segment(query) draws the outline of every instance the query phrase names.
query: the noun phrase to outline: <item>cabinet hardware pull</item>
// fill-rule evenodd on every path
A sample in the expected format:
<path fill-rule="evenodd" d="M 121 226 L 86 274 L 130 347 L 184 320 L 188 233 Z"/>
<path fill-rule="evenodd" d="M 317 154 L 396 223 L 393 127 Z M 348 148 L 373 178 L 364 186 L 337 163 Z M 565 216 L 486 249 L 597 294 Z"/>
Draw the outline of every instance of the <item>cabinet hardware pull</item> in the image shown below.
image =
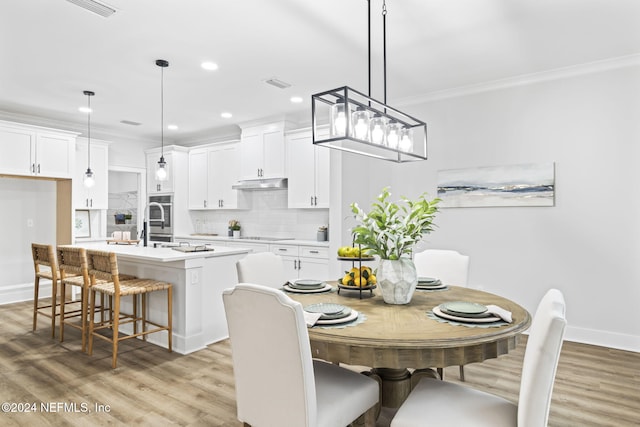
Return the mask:
<path fill-rule="evenodd" d="M 285 251 L 286 253 L 287 249 L 282 248 L 278 248 L 279 251 Z"/>
<path fill-rule="evenodd" d="M 311 250 L 310 253 L 314 254 L 318 254 L 320 252 L 316 250 Z"/>
<path fill-rule="evenodd" d="M 38 174 L 40 174 L 40 164 L 38 164 L 37 171 Z"/>
<path fill-rule="evenodd" d="M 32 163 L 31 169 L 33 174 L 34 172 L 35 174 L 35 163 Z"/>
<path fill-rule="evenodd" d="M 301 262 L 302 261 L 298 260 L 298 269 L 301 269 Z"/>
<path fill-rule="evenodd" d="M 90 207 L 92 207 L 92 199 L 88 199 L 90 200 Z"/>
<path fill-rule="evenodd" d="M 317 196 L 315 196 L 314 199 L 314 205 L 317 206 Z"/>
<path fill-rule="evenodd" d="M 207 202 L 208 201 L 204 200 L 204 205 L 205 209 L 207 206 Z"/>
<path fill-rule="evenodd" d="M 310 205 L 313 206 L 313 196 L 311 196 L 310 199 Z"/>

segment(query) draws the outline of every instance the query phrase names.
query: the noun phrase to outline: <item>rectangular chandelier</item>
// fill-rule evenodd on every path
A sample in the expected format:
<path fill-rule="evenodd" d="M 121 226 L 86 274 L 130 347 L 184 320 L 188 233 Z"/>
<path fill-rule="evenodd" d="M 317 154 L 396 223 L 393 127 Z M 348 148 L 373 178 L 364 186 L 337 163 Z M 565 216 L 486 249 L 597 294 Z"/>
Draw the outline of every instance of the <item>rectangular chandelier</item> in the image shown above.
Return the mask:
<path fill-rule="evenodd" d="M 427 160 L 427 128 L 426 123 L 346 86 L 342 87 L 312 95 L 312 130 L 313 144 L 380 159 L 399 163 Z M 322 132 L 328 125 L 329 135 L 325 138 L 326 132 Z"/>

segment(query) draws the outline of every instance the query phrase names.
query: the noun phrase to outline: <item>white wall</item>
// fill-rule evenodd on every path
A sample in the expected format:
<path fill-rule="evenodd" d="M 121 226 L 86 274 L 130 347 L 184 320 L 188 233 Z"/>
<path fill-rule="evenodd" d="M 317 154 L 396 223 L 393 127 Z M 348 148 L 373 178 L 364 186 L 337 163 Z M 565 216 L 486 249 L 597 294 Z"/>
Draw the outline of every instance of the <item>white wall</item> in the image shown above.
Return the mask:
<path fill-rule="evenodd" d="M 34 273 L 31 250 L 31 242 L 56 245 L 56 185 L 55 181 L 9 178 L 0 178 L 0 198 L 2 205 L 0 212 L 0 221 L 4 226 L 0 246 L 0 302 L 16 301 L 33 297 L 33 285 Z M 47 296 L 47 286 L 43 286 L 42 295 Z"/>
<path fill-rule="evenodd" d="M 569 326 L 567 339 L 640 351 L 640 251 L 640 202 L 638 198 L 640 183 L 639 151 L 640 139 L 640 65 L 429 102 L 403 109 L 426 121 L 429 127 L 429 161 L 401 165 L 351 156 L 342 166 L 342 210 L 353 200 L 367 207 L 383 186 L 390 185 L 394 196 L 416 196 L 424 191 L 436 196 L 437 171 L 442 169 L 544 162 L 556 162 L 556 206 L 541 208 L 443 208 L 436 219 L 438 229 L 426 238 L 430 247 L 455 249 L 470 256 L 470 285 L 514 299 L 532 312 L 546 290 L 554 286 L 563 292 L 567 301 Z M 348 240 L 347 221 L 343 222 L 342 239 Z M 361 177 L 368 172 L 368 180 L 358 180 L 354 172 Z M 341 214 L 332 212 L 332 220 Z"/>

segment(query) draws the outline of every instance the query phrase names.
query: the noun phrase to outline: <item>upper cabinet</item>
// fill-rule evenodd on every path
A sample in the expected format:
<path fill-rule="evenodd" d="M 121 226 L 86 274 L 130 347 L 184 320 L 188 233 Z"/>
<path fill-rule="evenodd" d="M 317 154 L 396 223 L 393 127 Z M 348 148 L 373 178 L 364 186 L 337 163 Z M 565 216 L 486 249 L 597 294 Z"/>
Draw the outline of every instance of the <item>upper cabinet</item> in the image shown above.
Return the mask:
<path fill-rule="evenodd" d="M 76 148 L 76 162 L 75 172 L 73 178 L 73 204 L 75 209 L 108 209 L 108 155 L 109 143 L 105 141 L 98 141 L 92 139 L 90 149 L 90 167 L 94 174 L 95 183 L 93 187 L 87 189 L 84 185 L 84 177 L 88 164 L 88 146 L 86 138 L 81 138 L 77 141 Z"/>
<path fill-rule="evenodd" d="M 242 131 L 240 147 L 240 155 L 242 160 L 241 171 L 241 179 L 280 178 L 285 176 L 284 123 L 275 123 L 273 124 L 243 128 Z"/>
<path fill-rule="evenodd" d="M 238 142 L 232 143 L 222 143 L 190 150 L 189 155 L 189 209 L 240 209 L 246 207 L 245 195 L 232 189 L 232 185 L 239 179 L 240 175 L 239 171 L 241 166 Z"/>
<path fill-rule="evenodd" d="M 160 147 L 152 149 L 146 151 L 147 157 L 147 186 L 149 194 L 162 193 L 171 193 L 176 191 L 176 174 L 182 174 L 187 175 L 188 163 L 188 149 L 179 146 L 172 145 L 164 147 L 164 155 Z M 165 168 L 167 173 L 166 179 L 162 181 L 156 180 L 156 172 L 161 155 L 163 154 L 166 164 Z"/>
<path fill-rule="evenodd" d="M 9 175 L 30 176 L 53 178 L 72 178 L 74 169 L 76 133 L 61 131 L 45 128 L 8 122 L 0 122 L 0 146 L 2 150 L 2 156 L 0 156 L 0 173 Z"/>
<path fill-rule="evenodd" d="M 288 184 L 288 208 L 329 208 L 330 148 L 315 146 L 312 142 L 312 134 L 310 130 L 288 133 L 286 139 L 286 149 Z"/>

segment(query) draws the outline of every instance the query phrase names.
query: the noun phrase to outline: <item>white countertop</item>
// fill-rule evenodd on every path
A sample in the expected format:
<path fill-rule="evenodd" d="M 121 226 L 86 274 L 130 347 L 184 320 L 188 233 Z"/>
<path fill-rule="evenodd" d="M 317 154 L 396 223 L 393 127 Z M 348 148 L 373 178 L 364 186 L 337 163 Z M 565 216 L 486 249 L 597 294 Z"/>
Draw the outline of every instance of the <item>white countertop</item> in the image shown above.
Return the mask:
<path fill-rule="evenodd" d="M 325 247 L 329 247 L 329 241 L 303 240 L 296 239 L 278 240 L 258 240 L 234 238 L 226 236 L 216 235 L 205 235 L 199 234 L 197 235 L 178 235 L 174 236 L 174 240 L 195 241 L 193 240 L 214 241 L 220 241 L 239 242 L 254 243 L 277 244 L 299 245 Z"/>
<path fill-rule="evenodd" d="M 250 250 L 249 249 L 225 247 L 221 246 L 210 246 L 215 250 L 211 251 L 192 252 L 187 253 L 174 250 L 170 248 L 154 248 L 152 245 L 147 247 L 142 246 L 142 244 L 136 245 L 114 244 L 87 242 L 85 243 L 78 243 L 72 246 L 104 251 L 113 252 L 124 259 L 134 259 L 159 262 L 165 262 L 180 261 L 190 259 L 218 257 L 246 253 Z"/>

